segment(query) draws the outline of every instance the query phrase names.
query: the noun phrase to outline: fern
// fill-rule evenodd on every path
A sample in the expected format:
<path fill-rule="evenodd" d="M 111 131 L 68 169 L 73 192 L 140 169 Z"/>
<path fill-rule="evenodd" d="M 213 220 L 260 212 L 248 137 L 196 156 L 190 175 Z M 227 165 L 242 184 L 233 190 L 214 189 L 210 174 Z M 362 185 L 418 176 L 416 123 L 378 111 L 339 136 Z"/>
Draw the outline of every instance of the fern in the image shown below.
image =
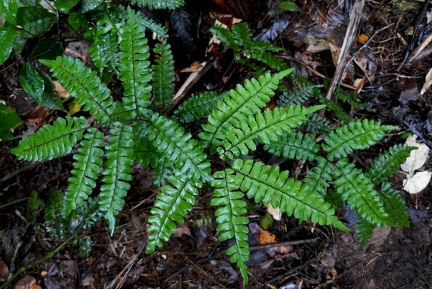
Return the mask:
<path fill-rule="evenodd" d="M 120 49 L 119 58 L 119 70 L 120 76 L 124 89 L 123 104 L 123 110 L 130 114 L 129 118 L 134 120 L 137 116 L 145 114 L 145 108 L 149 107 L 152 87 L 148 84 L 152 78 L 152 74 L 150 69 L 149 54 L 149 48 L 147 44 L 147 39 L 139 28 L 140 27 L 136 20 L 134 12 L 129 7 L 128 12 L 128 20 L 124 26 L 120 29 L 120 35 L 121 41 L 119 45 Z"/>
<path fill-rule="evenodd" d="M 244 86 L 237 85 L 235 90 L 231 90 L 228 96 L 224 98 L 223 102 L 219 102 L 216 109 L 214 109 L 208 118 L 209 124 L 203 125 L 204 132 L 199 135 L 202 139 L 206 141 L 208 145 L 219 146 L 225 137 L 225 132 L 230 130 L 247 118 L 245 116 L 254 114 L 258 112 L 260 108 L 264 107 L 273 95 L 279 81 L 292 71 L 291 69 L 272 75 L 268 73 L 260 76 L 258 79 L 246 80 Z"/>
<path fill-rule="evenodd" d="M 329 188 L 330 184 L 329 184 L 332 180 L 332 175 L 334 168 L 333 164 L 324 158 L 320 156 L 316 158 L 317 164 L 308 174 L 304 181 L 304 186 L 303 184 L 302 191 L 308 192 L 306 191 L 316 192 L 321 195 L 325 196 L 328 188 Z"/>
<path fill-rule="evenodd" d="M 184 177 L 188 177 L 195 186 L 201 187 L 203 182 L 211 180 L 210 173 L 210 164 L 206 157 L 206 155 L 196 140 L 191 139 L 191 134 L 185 133 L 184 128 L 172 120 L 154 113 L 149 121 L 141 124 L 140 133 L 146 136 L 158 150 L 161 154 L 174 160 L 174 166 L 182 173 Z"/>
<path fill-rule="evenodd" d="M 318 95 L 320 94 L 319 89 L 322 85 L 315 85 L 308 83 L 299 83 L 298 86 L 288 92 L 284 92 L 279 98 L 277 102 L 276 102 L 278 106 L 296 105 L 300 105 L 311 98 L 313 96 Z"/>
<path fill-rule="evenodd" d="M 157 9 L 174 9 L 180 7 L 184 5 L 184 0 L 163 0 L 165 1 L 157 0 L 131 0 L 132 3 L 142 6 L 146 6 L 150 8 Z"/>
<path fill-rule="evenodd" d="M 324 140 L 323 149 L 328 152 L 328 158 L 331 160 L 335 158 L 342 158 L 346 157 L 355 150 L 360 150 L 365 149 L 373 145 L 381 139 L 387 131 L 398 128 L 394 126 L 382 126 L 379 122 L 366 119 L 362 121 L 354 121 L 346 125 L 339 127 L 335 130 L 330 132 L 328 136 L 326 136 Z"/>
<path fill-rule="evenodd" d="M 409 158 L 410 152 L 416 147 L 410 147 L 404 144 L 400 144 L 390 148 L 388 151 L 387 151 L 377 157 L 371 165 L 367 173 L 372 182 L 377 185 L 387 181 L 389 177 L 395 174 L 400 167 L 405 161 L 408 156 Z"/>
<path fill-rule="evenodd" d="M 106 159 L 104 163 L 103 177 L 102 180 L 103 183 L 100 190 L 100 210 L 105 213 L 104 216 L 108 223 L 111 234 L 114 232 L 115 220 L 115 216 L 122 210 L 124 203 L 124 199 L 130 187 L 129 181 L 131 180 L 131 176 L 133 159 L 133 152 L 134 144 L 132 132 L 132 127 L 117 122 L 113 124 L 113 128 L 109 131 L 111 135 L 108 139 L 105 148 L 106 154 L 105 152 Z"/>
<path fill-rule="evenodd" d="M 157 104 L 161 104 L 164 108 L 168 108 L 171 102 L 174 91 L 173 81 L 174 79 L 174 63 L 170 45 L 166 43 L 156 44 L 154 51 L 160 57 L 156 59 L 156 63 L 153 67 L 153 80 L 155 103 Z"/>
<path fill-rule="evenodd" d="M 301 221 L 311 219 L 314 223 L 325 224 L 330 224 L 343 230 L 348 230 L 334 215 L 334 211 L 329 204 L 325 202 L 321 195 L 310 192 L 305 192 L 301 190 L 301 182 L 288 177 L 288 171 L 284 171 L 280 172 L 278 166 L 269 166 L 259 162 L 254 162 L 251 160 L 244 161 L 238 159 L 233 162 L 232 169 L 236 174 L 234 180 L 236 185 L 238 185 L 241 191 L 245 192 L 249 198 L 253 198 L 257 202 L 261 202 L 265 205 L 271 204 L 274 208 L 278 208 L 289 215 L 293 215 Z"/>
<path fill-rule="evenodd" d="M 248 229 L 247 225 L 250 221 L 245 217 L 241 215 L 247 214 L 246 203 L 243 199 L 244 197 L 244 193 L 237 191 L 239 187 L 234 184 L 230 179 L 233 172 L 234 171 L 229 169 L 215 173 L 215 179 L 211 184 L 215 188 L 210 205 L 218 208 L 215 213 L 218 225 L 216 230 L 221 233 L 218 240 L 225 241 L 234 238 L 235 244 L 230 247 L 227 251 L 227 255 L 231 256 L 230 261 L 237 264 L 241 272 L 241 274 L 246 284 L 248 281 L 248 277 L 246 263 L 249 259 L 249 246 L 247 242 L 248 238 Z"/>
<path fill-rule="evenodd" d="M 155 251 L 157 247 L 162 247 L 164 242 L 168 241 L 169 238 L 176 229 L 176 223 L 184 223 L 184 217 L 192 208 L 195 203 L 195 198 L 198 193 L 196 186 L 194 186 L 190 180 L 186 180 L 182 175 L 173 175 L 168 178 L 168 180 L 173 186 L 165 186 L 161 188 L 161 192 L 158 196 L 153 208 L 151 211 L 152 215 L 149 217 L 148 221 L 150 225 L 149 230 L 150 234 L 148 243 L 147 252 L 151 253 Z"/>
<path fill-rule="evenodd" d="M 311 137 L 310 135 L 295 131 L 296 132 L 292 132 L 288 135 L 285 134 L 279 137 L 277 140 L 265 145 L 264 148 L 266 150 L 270 153 L 281 157 L 298 160 L 306 160 L 311 161 L 317 158 L 320 147 L 316 142 L 315 138 Z"/>
<path fill-rule="evenodd" d="M 318 106 L 306 108 L 299 106 L 289 106 L 285 108 L 276 108 L 273 110 L 266 109 L 263 113 L 259 113 L 254 116 L 249 116 L 246 121 L 240 123 L 240 128 L 232 130 L 226 134 L 226 138 L 222 142 L 222 146 L 217 149 L 222 159 L 226 158 L 224 157 L 232 158 L 241 154 L 246 155 L 249 150 L 256 150 L 255 139 L 259 139 L 263 143 L 267 144 L 277 140 L 279 135 L 290 132 L 292 128 L 296 127 L 306 120 L 306 115 L 310 114 L 317 110 L 322 108 L 322 106 Z"/>
<path fill-rule="evenodd" d="M 335 164 L 337 169 L 333 172 L 335 180 L 334 185 L 336 192 L 342 196 L 343 200 L 347 202 L 353 209 L 357 209 L 360 216 L 369 222 L 376 226 L 381 226 L 389 224 L 387 220 L 388 216 L 384 209 L 383 204 L 379 199 L 378 191 L 376 192 L 373 185 L 367 177 L 358 169 L 352 164 L 348 163 L 348 159 L 342 159 Z"/>
<path fill-rule="evenodd" d="M 102 83 L 98 76 L 80 61 L 69 57 L 57 57 L 56 60 L 40 60 L 41 63 L 49 67 L 55 78 L 61 79 L 64 87 L 67 87 L 69 93 L 81 106 L 82 104 L 84 110 L 93 114 L 96 120 L 101 123 L 105 123 L 111 120 L 111 116 L 114 110 L 114 103 L 106 84 Z"/>
<path fill-rule="evenodd" d="M 214 91 L 210 92 L 203 92 L 199 94 L 193 95 L 187 100 L 181 104 L 179 106 L 174 112 L 174 113 L 179 119 L 181 123 L 187 123 L 195 121 L 201 119 L 211 113 L 212 110 L 216 107 L 217 103 L 223 99 L 227 94 L 223 93 L 219 95 Z"/>
<path fill-rule="evenodd" d="M 67 203 L 65 211 L 66 217 L 70 214 L 72 210 L 82 205 L 83 203 L 88 197 L 96 186 L 96 182 L 102 163 L 103 150 L 100 148 L 104 146 L 103 137 L 103 133 L 94 128 L 90 128 L 84 136 L 84 140 L 80 144 L 77 154 L 74 155 L 75 162 L 73 164 L 74 169 L 71 172 L 72 175 L 69 180 L 69 187 L 66 196 Z"/>
<path fill-rule="evenodd" d="M 83 131 L 89 127 L 84 117 L 76 118 L 72 118 L 67 116 L 66 119 L 59 118 L 51 125 L 46 125 L 39 130 L 37 134 L 32 135 L 27 138 L 22 140 L 17 147 L 12 149 L 11 152 L 16 155 L 21 159 L 32 161 L 37 161 L 45 159 L 51 159 L 56 158 L 70 152 L 75 144 L 83 137 Z"/>
<path fill-rule="evenodd" d="M 252 33 L 245 22 L 235 24 L 231 28 L 231 32 L 220 26 L 212 26 L 210 30 L 214 35 L 226 45 L 230 45 L 237 55 L 244 55 L 244 57 L 248 59 L 250 58 L 258 61 L 266 65 L 279 72 L 289 68 L 287 64 L 283 62 L 278 58 L 269 53 L 272 52 L 277 52 L 283 49 L 279 47 L 271 44 L 270 43 L 257 40 L 253 40 L 250 35 Z M 250 64 L 247 61 L 246 64 Z"/>

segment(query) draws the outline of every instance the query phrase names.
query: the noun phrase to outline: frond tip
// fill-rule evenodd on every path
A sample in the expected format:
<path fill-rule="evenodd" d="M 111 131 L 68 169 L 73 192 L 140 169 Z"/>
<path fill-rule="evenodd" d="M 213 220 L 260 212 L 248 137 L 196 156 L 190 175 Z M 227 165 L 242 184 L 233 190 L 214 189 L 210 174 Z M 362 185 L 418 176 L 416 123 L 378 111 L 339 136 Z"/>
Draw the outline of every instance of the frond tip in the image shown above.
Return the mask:
<path fill-rule="evenodd" d="M 58 118 L 52 125 L 46 125 L 43 127 L 36 133 L 21 141 L 17 147 L 12 149 L 11 152 L 16 155 L 20 159 L 31 161 L 39 161 L 45 159 L 52 159 L 63 155 L 70 152 L 75 144 L 83 137 L 83 131 L 89 127 L 85 118 L 84 117 L 74 118 L 67 116 L 66 119 L 62 118 Z"/>

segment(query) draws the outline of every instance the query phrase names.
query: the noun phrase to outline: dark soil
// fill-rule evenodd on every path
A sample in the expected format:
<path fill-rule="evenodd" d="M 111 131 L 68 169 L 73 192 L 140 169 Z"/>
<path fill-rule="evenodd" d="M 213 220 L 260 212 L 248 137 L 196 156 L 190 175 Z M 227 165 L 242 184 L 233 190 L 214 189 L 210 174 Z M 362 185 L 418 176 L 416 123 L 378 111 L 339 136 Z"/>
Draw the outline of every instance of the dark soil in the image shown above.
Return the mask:
<path fill-rule="evenodd" d="M 145 254 L 147 235 L 147 219 L 157 191 L 153 189 L 151 172 L 137 165 L 134 169 L 132 188 L 126 200 L 126 207 L 119 217 L 119 225 L 114 236 L 110 236 L 104 223 L 100 223 L 87 232 L 94 242 L 90 255 L 84 258 L 68 244 L 61 252 L 33 267 L 29 268 L 15 280 L 16 288 L 89 288 L 242 288 L 242 282 L 236 267 L 230 263 L 225 253 L 228 244 L 217 242 L 213 213 L 208 204 L 210 191 L 204 191 L 185 224 L 181 226 L 164 248 L 151 255 Z M 249 265 L 250 284 L 246 288 L 346 288 L 389 289 L 402 288 L 419 289 L 432 288 L 432 190 L 430 186 L 415 196 L 402 191 L 409 209 L 411 228 L 377 228 L 368 243 L 360 249 L 354 228 L 349 234 L 307 223 L 300 224 L 292 218 L 283 217 L 281 221 L 274 222 L 268 230 L 276 236 L 278 242 L 273 245 L 260 245 L 257 239 L 258 222 L 265 214 L 265 208 L 257 207 L 250 219 L 250 233 L 251 259 Z M 371 111 L 347 110 L 353 118 L 378 118 L 381 122 L 401 126 L 399 133 L 408 132 L 417 134 L 420 140 L 432 147 L 432 140 L 429 135 L 432 131 L 432 98 L 430 92 L 419 94 L 431 65 L 430 57 L 421 57 L 413 63 L 403 59 L 418 47 L 420 32 L 427 26 L 426 15 L 415 24 L 425 4 L 414 1 L 384 2 L 367 0 L 360 32 L 370 36 L 383 28 L 389 26 L 371 40 L 365 53 L 372 55 L 376 70 L 358 96 L 371 107 Z M 176 37 L 173 43 L 174 57 L 180 59 L 176 64 L 179 70 L 204 57 L 209 35 L 207 30 L 212 21 L 209 15 L 229 12 L 240 18 L 247 19 L 256 36 L 287 48 L 283 56 L 291 61 L 297 73 L 322 84 L 321 74 L 331 78 L 335 68 L 330 51 L 323 51 L 305 56 L 308 45 L 300 30 L 310 27 L 323 17 L 347 20 L 347 16 L 338 9 L 335 1 L 305 1 L 302 12 L 268 13 L 266 1 L 245 1 L 234 9 L 230 1 L 220 5 L 190 3 L 186 8 L 191 15 L 193 33 L 183 38 L 171 30 Z M 30 221 L 27 215 L 27 198 L 33 190 L 43 199 L 53 189 L 66 190 L 72 160 L 71 156 L 36 164 L 18 162 L 10 152 L 19 140 L 1 142 L 0 151 L 0 269 L 0 283 L 20 269 L 47 255 L 58 244 L 45 233 L 38 222 Z M 16 137 L 31 133 L 55 117 L 49 110 L 37 106 L 18 85 L 19 62 L 9 61 L 1 67 L 0 99 L 16 110 L 26 123 L 15 132 Z M 232 55 L 228 52 L 219 59 L 222 69 L 234 69 L 227 84 L 241 82 L 248 72 L 232 64 Z M 211 69 L 193 90 L 216 86 L 225 75 Z M 345 34 L 336 29 L 315 38 L 338 45 Z M 347 76 L 343 81 L 350 85 L 364 73 L 356 66 L 351 77 Z M 354 216 L 348 212 L 340 212 L 340 218 L 350 224 Z M 307 59 L 313 64 L 314 71 L 305 69 L 300 59 Z M 403 175 L 399 174 L 393 180 L 394 187 L 401 188 Z M 406 31 L 419 26 L 419 31 L 413 36 Z M 357 42 L 350 53 L 357 51 L 363 45 Z M 331 11 L 340 11 L 341 15 L 333 15 Z M 185 76 L 180 76 L 179 87 Z M 413 37 L 413 47 L 408 46 Z M 369 152 L 374 156 L 380 152 Z M 408 44 L 401 42 L 404 37 Z M 350 1 L 343 1 L 349 6 Z"/>

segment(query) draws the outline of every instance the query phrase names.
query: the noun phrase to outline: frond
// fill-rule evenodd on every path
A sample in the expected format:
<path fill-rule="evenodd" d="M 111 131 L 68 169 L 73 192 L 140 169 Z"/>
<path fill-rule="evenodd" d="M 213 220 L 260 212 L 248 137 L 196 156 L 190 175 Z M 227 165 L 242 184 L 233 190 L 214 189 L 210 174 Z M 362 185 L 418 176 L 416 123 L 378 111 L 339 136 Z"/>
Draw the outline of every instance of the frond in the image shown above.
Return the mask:
<path fill-rule="evenodd" d="M 277 141 L 278 137 L 285 133 L 289 133 L 291 129 L 296 127 L 306 120 L 306 116 L 318 110 L 323 108 L 323 106 L 316 106 L 307 108 L 302 106 L 288 106 L 283 108 L 267 109 L 263 113 L 259 112 L 253 116 L 249 114 L 249 117 L 239 121 L 238 129 L 237 127 L 232 130 L 227 132 L 226 138 L 222 140 L 222 146 L 217 149 L 222 159 L 230 158 L 231 159 L 235 156 L 244 155 L 248 154 L 249 150 L 256 150 L 256 146 L 254 140 L 258 139 L 263 143 L 268 144 L 274 141 Z"/>
<path fill-rule="evenodd" d="M 141 137 L 134 140 L 134 158 L 137 163 L 141 163 L 144 167 L 153 167 L 157 166 L 158 159 L 162 157 L 162 155 L 152 143 L 148 139 L 144 137 Z M 136 134 L 139 133 L 139 130 L 133 132 Z"/>
<path fill-rule="evenodd" d="M 161 187 L 167 184 L 167 180 L 169 176 L 173 174 L 173 164 L 172 160 L 168 157 L 165 156 L 158 159 L 158 161 L 157 166 L 153 167 L 153 182 L 155 186 Z"/>
<path fill-rule="evenodd" d="M 299 83 L 297 86 L 288 92 L 284 92 L 279 98 L 276 103 L 279 106 L 296 105 L 300 105 L 311 98 L 319 94 L 320 94 L 320 89 L 323 85 L 315 85 L 311 83 Z"/>
<path fill-rule="evenodd" d="M 325 105 L 327 110 L 334 112 L 336 118 L 345 123 L 348 123 L 352 121 L 352 120 L 351 116 L 347 113 L 345 111 L 338 103 L 332 100 L 330 100 L 323 96 L 319 96 L 318 99 L 321 104 Z"/>
<path fill-rule="evenodd" d="M 215 179 L 211 184 L 215 188 L 210 205 L 218 208 L 215 213 L 217 225 L 216 231 L 220 232 L 219 239 L 222 242 L 234 238 L 234 244 L 227 251 L 227 255 L 231 256 L 230 260 L 232 263 L 236 263 L 240 270 L 246 285 L 248 282 L 248 277 L 246 263 L 249 259 L 249 246 L 247 242 L 248 238 L 248 229 L 247 225 L 249 222 L 248 218 L 242 216 L 247 213 L 247 204 L 243 199 L 245 194 L 236 190 L 239 189 L 229 181 L 233 172 L 232 170 L 228 169 L 229 170 L 220 171 L 215 173 Z"/>
<path fill-rule="evenodd" d="M 121 41 L 119 45 L 120 49 L 119 58 L 119 68 L 120 78 L 124 88 L 124 92 L 122 100 L 122 106 L 126 113 L 130 114 L 130 119 L 134 119 L 138 116 L 145 114 L 145 108 L 150 105 L 151 92 L 152 88 L 149 83 L 152 78 L 152 72 L 150 68 L 150 62 L 148 59 L 150 55 L 146 37 L 144 32 L 136 20 L 135 13 L 128 7 L 128 21 L 120 28 L 119 32 Z"/>
<path fill-rule="evenodd" d="M 185 123 L 190 123 L 208 116 L 211 112 L 216 106 L 218 102 L 222 100 L 226 95 L 225 93 L 219 94 L 215 91 L 207 91 L 194 95 L 180 105 L 173 113 L 179 118 L 180 122 Z"/>
<path fill-rule="evenodd" d="M 210 145 L 215 146 L 219 146 L 225 137 L 226 131 L 236 127 L 240 121 L 245 119 L 245 116 L 254 114 L 260 111 L 266 104 L 274 94 L 274 91 L 281 80 L 293 70 L 291 69 L 272 75 L 268 73 L 259 76 L 257 79 L 246 80 L 243 86 L 238 84 L 235 89 L 229 90 L 229 95 L 226 96 L 223 101 L 218 103 L 216 107 L 208 118 L 209 123 L 202 126 L 205 132 L 200 133 L 200 137 Z"/>
<path fill-rule="evenodd" d="M 333 129 L 331 122 L 324 116 L 322 116 L 318 113 L 315 113 L 308 116 L 308 120 L 302 124 L 299 130 L 310 133 L 315 134 L 322 133 L 326 134 Z"/>
<path fill-rule="evenodd" d="M 112 125 L 105 149 L 105 155 L 106 159 L 104 165 L 102 184 L 100 191 L 100 198 L 99 202 L 100 210 L 105 213 L 104 216 L 108 223 L 111 234 L 114 232 L 115 222 L 115 218 L 122 209 L 124 204 L 124 200 L 130 187 L 131 174 L 132 170 L 134 146 L 132 127 L 128 125 L 115 122 Z"/>
<path fill-rule="evenodd" d="M 346 157 L 355 150 L 360 150 L 365 149 L 375 144 L 383 137 L 386 132 L 397 128 L 398 127 L 382 125 L 378 122 L 373 120 L 364 119 L 364 120 L 353 121 L 346 125 L 340 126 L 335 130 L 330 132 L 324 139 L 323 149 L 328 152 L 328 159 L 331 160 L 335 158 L 342 158 Z"/>
<path fill-rule="evenodd" d="M 153 20 L 141 14 L 137 14 L 136 17 L 137 22 L 145 28 L 150 30 L 151 31 L 156 34 L 158 39 L 162 39 L 167 40 L 168 38 L 168 30 L 163 26 L 162 25 L 157 23 Z"/>
<path fill-rule="evenodd" d="M 411 151 L 417 148 L 413 147 L 410 147 L 405 144 L 399 144 L 392 147 L 387 151 L 375 158 L 373 162 L 367 172 L 368 176 L 374 184 L 379 184 L 385 182 L 389 177 L 394 175 L 409 156 Z"/>
<path fill-rule="evenodd" d="M 193 139 L 190 133 L 186 133 L 183 127 L 176 122 L 164 116 L 153 113 L 148 122 L 143 122 L 139 132 L 147 137 L 153 144 L 157 148 L 159 152 L 173 160 L 175 168 L 180 171 L 184 178 L 190 178 L 192 184 L 201 188 L 203 181 L 211 181 L 210 168 L 210 164 L 205 153 L 197 141 Z"/>
<path fill-rule="evenodd" d="M 261 62 L 265 64 L 276 71 L 282 71 L 290 68 L 289 67 L 288 64 L 281 59 L 271 54 L 261 50 L 256 46 L 252 46 L 252 49 L 250 49 L 250 58 L 254 59 Z"/>
<path fill-rule="evenodd" d="M 315 223 L 323 225 L 332 225 L 343 230 L 347 229 L 334 215 L 334 211 L 321 195 L 312 191 L 301 190 L 301 182 L 288 177 L 288 171 L 284 171 L 280 172 L 278 165 L 274 167 L 250 160 L 244 161 L 238 159 L 233 162 L 232 168 L 236 174 L 235 179 L 236 184 L 240 186 L 240 190 L 246 193 L 249 198 L 253 198 L 257 202 L 261 202 L 265 205 L 271 204 L 275 208 L 279 208 L 288 215 L 292 215 L 301 221 L 310 219 Z"/>
<path fill-rule="evenodd" d="M 312 168 L 308 173 L 307 177 L 304 179 L 302 189 L 300 190 L 307 192 L 315 192 L 325 197 L 327 193 L 327 188 L 331 185 L 328 183 L 332 181 L 332 175 L 334 168 L 333 164 L 319 155 L 316 159 L 317 163 L 315 167 Z"/>
<path fill-rule="evenodd" d="M 78 103 L 83 106 L 83 110 L 88 111 L 92 114 L 99 123 L 105 123 L 111 120 L 111 115 L 114 110 L 113 100 L 107 87 L 106 84 L 102 83 L 97 74 L 87 67 L 80 60 L 65 56 L 61 57 L 60 56 L 53 60 L 38 60 L 43 64 L 49 67 L 54 77 L 56 77 L 63 85 L 72 97 L 76 99 Z"/>
<path fill-rule="evenodd" d="M 171 50 L 171 46 L 165 42 L 163 42 L 155 45 L 154 52 L 159 55 L 155 61 L 156 63 L 152 66 L 153 72 L 153 83 L 154 91 L 155 103 L 163 105 L 164 108 L 168 108 L 170 106 L 172 99 L 174 95 L 174 65 L 173 56 Z"/>
<path fill-rule="evenodd" d="M 372 236 L 373 232 L 373 230 L 375 226 L 366 220 L 360 217 L 357 218 L 356 227 L 356 231 L 359 242 L 359 244 L 361 247 L 365 245 L 367 241 Z"/>
<path fill-rule="evenodd" d="M 56 158 L 70 152 L 75 145 L 83 136 L 83 131 L 89 127 L 85 118 L 84 117 L 74 118 L 66 116 L 66 119 L 62 118 L 58 118 L 52 125 L 45 125 L 36 133 L 26 138 L 21 140 L 17 147 L 14 148 L 10 151 L 20 159 L 31 161 L 37 161 L 45 159 L 51 159 Z"/>
<path fill-rule="evenodd" d="M 47 198 L 45 202 L 44 211 L 45 227 L 47 231 L 50 236 L 62 240 L 66 235 L 67 224 L 68 225 L 65 214 L 65 204 L 63 201 L 63 196 L 61 192 L 57 190 L 54 190 L 49 193 Z"/>
<path fill-rule="evenodd" d="M 69 181 L 69 186 L 66 195 L 66 209 L 65 213 L 67 217 L 73 209 L 81 206 L 91 193 L 96 186 L 96 180 L 98 177 L 99 172 L 102 165 L 102 157 L 104 153 L 101 148 L 104 144 L 103 137 L 104 137 L 103 133 L 94 128 L 89 128 L 84 136 L 84 139 L 80 142 L 80 146 L 77 153 L 73 157 L 75 160 Z"/>
<path fill-rule="evenodd" d="M 192 208 L 195 203 L 195 198 L 199 192 L 190 180 L 186 180 L 182 175 L 172 175 L 167 179 L 173 186 L 165 186 L 161 188 L 161 191 L 158 195 L 148 221 L 150 225 L 148 230 L 149 230 L 147 253 L 151 253 L 155 251 L 157 247 L 162 247 L 164 242 L 168 241 L 170 236 L 176 229 L 176 223 L 184 223 L 184 218 L 186 215 Z"/>
<path fill-rule="evenodd" d="M 93 42 L 89 48 L 89 51 L 94 64 L 98 69 L 100 75 L 102 75 L 105 70 L 107 74 L 108 73 L 112 73 L 117 74 L 118 72 L 116 68 L 118 64 L 117 34 L 110 31 L 105 33 L 99 33 L 93 38 Z"/>
<path fill-rule="evenodd" d="M 381 199 L 383 203 L 385 212 L 389 215 L 389 219 L 392 226 L 401 227 L 409 227 L 410 223 L 409 216 L 406 208 L 406 204 L 400 192 L 392 188 L 390 183 L 383 182 L 381 188 L 378 192 Z"/>
<path fill-rule="evenodd" d="M 318 155 L 318 151 L 320 150 L 320 146 L 316 143 L 316 139 L 311 136 L 307 134 L 304 134 L 298 131 L 293 131 L 289 134 L 284 134 L 277 139 L 277 140 L 265 145 L 263 149 L 274 155 L 286 158 L 298 160 L 304 160 L 311 161 L 315 159 Z"/>
<path fill-rule="evenodd" d="M 240 53 L 240 41 L 234 37 L 233 33 L 223 27 L 224 26 L 218 25 L 214 25 L 208 30 L 213 34 L 214 34 L 216 38 L 226 45 L 230 45 L 232 49 L 233 49 L 235 53 Z M 251 33 L 247 27 L 248 31 L 248 35 Z"/>
<path fill-rule="evenodd" d="M 180 7 L 184 5 L 184 0 L 162 0 L 164 1 L 158 0 L 131 0 L 132 3 L 140 6 L 144 6 L 148 7 L 152 9 L 174 9 Z"/>
<path fill-rule="evenodd" d="M 347 103 L 352 107 L 358 110 L 362 110 L 367 109 L 365 110 L 370 110 L 370 107 L 364 104 L 354 91 L 352 91 L 346 90 L 338 86 L 337 85 L 335 92 L 337 99 L 343 102 Z"/>
<path fill-rule="evenodd" d="M 383 202 L 380 200 L 378 192 L 374 190 L 374 185 L 368 177 L 362 173 L 360 169 L 355 168 L 354 164 L 348 162 L 347 158 L 338 161 L 336 165 L 337 169 L 333 173 L 335 181 L 334 185 L 336 192 L 342 196 L 343 200 L 349 204 L 352 209 L 356 209 L 361 217 L 376 226 L 380 226 L 387 225 L 388 214 L 384 210 Z"/>

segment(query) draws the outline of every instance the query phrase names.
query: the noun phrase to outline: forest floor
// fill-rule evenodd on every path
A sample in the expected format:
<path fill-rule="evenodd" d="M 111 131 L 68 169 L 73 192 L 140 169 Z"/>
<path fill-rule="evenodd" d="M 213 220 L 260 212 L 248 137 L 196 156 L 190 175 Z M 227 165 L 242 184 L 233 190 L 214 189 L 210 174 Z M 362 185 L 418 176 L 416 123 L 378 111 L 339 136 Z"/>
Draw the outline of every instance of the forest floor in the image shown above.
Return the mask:
<path fill-rule="evenodd" d="M 265 208 L 257 208 L 249 218 L 251 258 L 248 264 L 250 283 L 245 288 L 295 289 L 308 288 L 424 289 L 432 287 L 432 188 L 430 185 L 417 195 L 401 191 L 407 204 L 411 223 L 409 228 L 377 228 L 366 245 L 360 248 L 354 228 L 347 233 L 305 222 L 300 224 L 293 218 L 284 216 L 264 231 L 258 222 L 266 213 Z M 135 165 L 132 184 L 124 209 L 118 217 L 118 227 L 114 235 L 110 236 L 104 222 L 99 223 L 88 232 L 94 243 L 89 257 L 82 258 L 67 246 L 54 256 L 26 270 L 12 285 L 18 288 L 140 288 L 242 288 L 242 282 L 236 267 L 229 262 L 225 253 L 228 244 L 219 243 L 215 235 L 214 211 L 208 207 L 209 189 L 201 194 L 193 211 L 166 245 L 151 255 L 145 255 L 147 221 L 157 190 L 153 189 L 151 170 Z M 432 9 L 428 2 L 406 1 L 368 1 L 364 5 L 358 35 L 366 35 L 367 39 L 356 41 L 348 54 L 358 56 L 356 64 L 348 69 L 342 80 L 347 90 L 356 87 L 360 99 L 372 108 L 368 111 L 348 110 L 352 118 L 370 118 L 401 127 L 399 133 L 407 132 L 418 135 L 418 140 L 432 148 L 432 94 L 424 84 L 432 81 L 426 75 L 431 67 L 430 44 Z M 304 1 L 301 12 L 274 12 L 275 6 L 266 6 L 273 1 L 262 1 L 259 11 L 245 0 L 237 7 L 230 6 L 231 1 L 215 1 L 211 3 L 185 5 L 185 13 L 189 13 L 193 33 L 186 40 L 178 33 L 172 44 L 178 79 L 179 88 L 187 75 L 179 72 L 195 62 L 210 61 L 205 55 L 208 45 L 208 25 L 215 17 L 230 22 L 235 17 L 248 20 L 256 39 L 266 40 L 285 48 L 284 56 L 298 73 L 317 83 L 322 83 L 324 77 L 332 78 L 337 64 L 334 59 L 343 43 L 353 1 L 310 1 Z M 35 191 L 42 196 L 54 188 L 62 191 L 66 190 L 72 159 L 70 155 L 50 161 L 34 164 L 20 162 L 9 152 L 18 141 L 0 142 L 0 284 L 22 267 L 48 255 L 50 239 L 40 231 L 39 225 L 26 219 L 27 200 L 30 193 Z M 49 110 L 34 103 L 18 85 L 19 68 L 2 66 L 0 99 L 15 109 L 25 122 L 14 134 L 21 135 L 52 121 Z M 201 78 L 193 89 L 197 91 L 214 85 L 227 77 L 226 85 L 243 81 L 243 68 L 231 60 L 221 59 L 221 67 L 230 67 L 230 75 L 211 70 Z M 337 216 L 348 225 L 355 221 L 355 216 L 348 209 Z M 400 172 L 391 181 L 395 188 L 402 189 L 404 173 Z M 268 233 L 275 237 L 273 244 L 263 245 L 260 239 Z M 330 22 L 334 25 L 324 31 L 315 27 Z M 87 49 L 78 43 L 75 51 L 85 54 Z M 369 152 L 374 156 L 380 152 Z"/>

